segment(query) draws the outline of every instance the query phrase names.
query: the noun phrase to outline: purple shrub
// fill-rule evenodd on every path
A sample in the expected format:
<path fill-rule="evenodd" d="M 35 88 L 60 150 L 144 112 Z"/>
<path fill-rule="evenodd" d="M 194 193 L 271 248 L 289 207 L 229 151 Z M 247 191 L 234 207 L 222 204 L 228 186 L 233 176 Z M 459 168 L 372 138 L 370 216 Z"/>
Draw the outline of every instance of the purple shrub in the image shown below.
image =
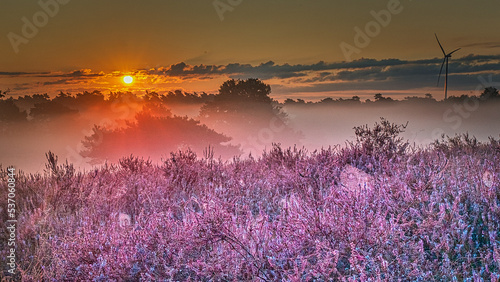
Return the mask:
<path fill-rule="evenodd" d="M 500 154 L 497 141 L 493 139 L 488 143 L 455 139 L 424 148 L 411 148 L 397 136 L 402 128 L 384 121 L 373 128 L 359 128 L 357 141 L 344 148 L 334 147 L 310 153 L 298 148 L 282 149 L 278 144 L 258 158 L 235 158 L 230 162 L 215 160 L 208 149 L 202 159 L 190 150 L 173 153 L 160 166 L 133 156 L 119 160 L 118 165 L 108 164 L 87 172 L 75 172 L 70 164 L 58 165 L 56 157 L 48 153 L 48 171 L 43 175 L 18 174 L 19 227 L 18 238 L 19 278 L 26 280 L 108 280 L 227 281 L 358 281 L 392 281 L 477 280 L 496 281 L 500 276 Z M 359 189 L 346 189 L 346 172 L 370 178 L 370 187 L 357 184 Z M 130 224 L 122 224 L 119 216 L 130 216 Z M 6 212 L 0 210 L 1 222 L 5 222 Z M 3 169 L 0 173 L 3 181 L 6 176 Z M 2 185 L 2 199 L 7 199 Z"/>

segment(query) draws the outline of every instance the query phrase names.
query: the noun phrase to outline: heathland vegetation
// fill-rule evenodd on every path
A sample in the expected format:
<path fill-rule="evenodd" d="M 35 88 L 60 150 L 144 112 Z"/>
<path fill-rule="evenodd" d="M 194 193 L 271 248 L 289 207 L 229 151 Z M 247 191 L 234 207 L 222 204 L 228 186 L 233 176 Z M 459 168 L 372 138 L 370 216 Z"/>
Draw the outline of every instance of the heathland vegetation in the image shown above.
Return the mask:
<path fill-rule="evenodd" d="M 283 148 L 277 145 L 257 157 L 224 161 L 214 158 L 210 148 L 200 157 L 190 150 L 174 152 L 159 165 L 133 156 L 87 171 L 76 171 L 71 163 L 59 163 L 57 157 L 49 151 L 44 174 L 17 174 L 18 230 L 18 278 L 35 281 L 54 280 L 160 280 L 189 281 L 278 280 L 311 281 L 344 280 L 401 280 L 422 281 L 478 279 L 496 281 L 500 276 L 500 142 L 492 138 L 486 143 L 465 135 L 442 139 L 424 148 L 415 148 L 399 136 L 405 127 L 382 120 L 373 127 L 363 126 L 355 128 L 356 139 L 346 145 L 311 152 L 298 148 Z M 6 167 L 1 172 L 1 199 L 6 199 Z M 7 219 L 6 210 L 0 210 L 2 230 Z"/>

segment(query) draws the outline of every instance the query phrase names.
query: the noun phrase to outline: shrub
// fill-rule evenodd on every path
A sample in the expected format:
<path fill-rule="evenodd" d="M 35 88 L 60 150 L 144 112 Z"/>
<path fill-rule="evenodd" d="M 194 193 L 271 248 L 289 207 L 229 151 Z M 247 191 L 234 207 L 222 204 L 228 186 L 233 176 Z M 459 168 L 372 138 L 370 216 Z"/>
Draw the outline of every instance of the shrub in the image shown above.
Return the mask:
<path fill-rule="evenodd" d="M 375 124 L 373 128 L 368 127 L 367 125 L 354 127 L 356 138 L 354 142 L 349 142 L 347 147 L 340 150 L 340 157 L 345 164 L 349 164 L 368 172 L 374 172 L 381 169 L 386 168 L 387 162 L 399 161 L 406 156 L 410 144 L 398 135 L 404 131 L 407 125 L 399 125 L 392 123 L 382 117 L 380 122 Z"/>
<path fill-rule="evenodd" d="M 257 159 L 234 158 L 232 162 L 214 161 L 208 149 L 203 160 L 190 150 L 172 153 L 162 164 L 154 164 L 131 156 L 121 160 L 119 165 L 107 164 L 87 172 L 74 172 L 70 164 L 58 165 L 56 156 L 49 152 L 47 173 L 34 175 L 19 174 L 16 180 L 19 209 L 18 249 L 18 280 L 123 280 L 224 281 L 228 280 L 299 281 L 399 281 L 474 280 L 497 281 L 500 277 L 500 156 L 497 140 L 489 143 L 454 142 L 409 151 L 405 142 L 397 138 L 401 128 L 384 121 L 373 129 L 360 127 L 358 139 L 346 148 L 331 148 L 309 153 L 295 148 L 283 149 L 277 145 Z M 342 189 L 350 179 L 359 188 L 359 181 L 369 182 L 370 189 Z M 6 199 L 6 173 L 0 169 L 0 198 Z M 0 228 L 4 228 L 7 217 L 5 210 L 0 210 Z M 63 213 L 58 205 L 73 204 L 71 212 Z M 5 264 L 6 248 L 1 248 L 0 263 Z M 5 242 L 7 233 L 0 233 L 0 241 Z M 131 222 L 120 226 L 120 218 Z M 359 175 L 349 179 L 349 173 Z"/>

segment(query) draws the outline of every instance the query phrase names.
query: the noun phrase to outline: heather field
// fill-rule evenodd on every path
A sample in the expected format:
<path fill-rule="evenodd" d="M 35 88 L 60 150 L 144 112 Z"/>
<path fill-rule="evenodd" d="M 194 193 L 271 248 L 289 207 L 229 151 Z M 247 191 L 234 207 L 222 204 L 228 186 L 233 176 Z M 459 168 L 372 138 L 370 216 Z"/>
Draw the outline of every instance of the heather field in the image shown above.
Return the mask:
<path fill-rule="evenodd" d="M 200 281 L 207 282 L 238 281 L 374 281 L 475 281 L 500 282 L 500 39 L 497 31 L 500 1 L 415 1 L 385 0 L 363 1 L 303 1 L 235 0 L 181 1 L 65 0 L 1 1 L 0 35 L 0 167 L 0 282 L 21 281 Z"/>
<path fill-rule="evenodd" d="M 371 127 L 355 127 L 356 138 L 346 145 L 310 152 L 300 148 L 283 148 L 277 144 L 260 155 L 223 161 L 213 157 L 213 152 L 209 147 L 201 157 L 189 150 L 177 151 L 158 163 L 131 156 L 89 171 L 76 171 L 72 164 L 60 160 L 52 153 L 47 153 L 47 167 L 43 174 L 27 174 L 17 171 L 16 180 L 17 220 L 17 278 L 29 281 L 276 281 L 498 281 L 500 274 L 500 141 L 479 142 L 467 135 L 444 138 L 425 147 L 413 147 L 400 137 L 404 127 L 382 120 Z M 6 208 L 8 167 L 1 169 L 1 206 Z M 6 230 L 7 210 L 1 209 L 1 229 Z M 1 248 L 1 266 L 6 265 L 7 248 Z M 6 242 L 8 233 L 1 233 L 1 241 Z"/>

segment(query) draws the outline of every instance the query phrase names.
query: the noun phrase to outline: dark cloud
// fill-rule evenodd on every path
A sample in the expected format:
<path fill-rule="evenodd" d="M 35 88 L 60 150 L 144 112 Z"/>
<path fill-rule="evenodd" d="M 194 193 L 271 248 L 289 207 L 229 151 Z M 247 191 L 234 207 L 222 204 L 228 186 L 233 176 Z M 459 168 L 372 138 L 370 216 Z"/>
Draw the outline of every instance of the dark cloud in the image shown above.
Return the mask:
<path fill-rule="evenodd" d="M 41 83 L 45 86 L 50 85 L 61 85 L 61 84 L 63 85 L 68 83 L 72 81 L 71 80 L 65 79 L 58 79 L 60 80 L 52 81 L 48 81 Z"/>
<path fill-rule="evenodd" d="M 56 74 L 52 74 L 48 76 L 48 77 L 59 77 L 78 78 L 85 78 L 100 77 L 106 75 L 103 73 L 94 73 L 90 70 L 86 69 L 81 69 L 83 70 L 75 70 L 68 73 Z M 45 76 L 43 77 L 47 77 L 47 76 Z"/>
<path fill-rule="evenodd" d="M 274 78 L 283 79 L 297 77 L 305 77 L 307 72 L 341 70 L 345 69 L 360 68 L 401 65 L 407 62 L 396 59 L 374 60 L 376 59 L 360 59 L 350 62 L 326 63 L 322 61 L 314 64 L 307 65 L 303 64 L 291 65 L 286 63 L 281 65 L 271 61 L 255 66 L 248 64 L 233 63 L 225 65 L 198 65 L 192 66 L 188 65 L 183 62 L 172 65 L 167 68 L 159 68 L 151 70 L 144 70 L 149 74 L 173 76 L 184 78 L 188 78 L 200 75 L 227 75 L 234 78 L 245 77 L 254 77 L 262 79 L 269 79 Z"/>
<path fill-rule="evenodd" d="M 277 79 L 282 81 L 274 82 L 273 89 L 280 89 L 279 84 L 285 85 L 291 92 L 352 91 L 360 90 L 391 91 L 436 87 L 439 70 L 444 59 L 437 57 L 428 59 L 414 60 L 388 59 L 377 60 L 364 58 L 349 62 L 339 62 L 329 63 L 322 61 L 311 64 L 280 64 L 270 61 L 257 65 L 234 63 L 223 65 L 190 65 L 183 62 L 166 67 L 137 70 L 136 75 L 156 75 L 162 77 L 173 77 L 188 81 L 193 79 L 198 80 L 206 80 L 223 77 L 239 79 L 256 78 L 264 80 Z M 478 84 L 478 77 L 492 74 L 499 82 L 500 68 L 500 55 L 479 55 L 470 54 L 460 57 L 451 57 L 449 67 L 449 81 L 455 90 L 467 91 L 474 90 Z M 0 75 L 15 77 L 16 76 L 42 78 L 37 83 L 43 86 L 72 84 L 77 83 L 93 78 L 122 75 L 119 71 L 106 74 L 102 72 L 97 73 L 87 69 L 83 69 L 64 73 L 36 73 L 14 72 L 0 72 Z"/>
<path fill-rule="evenodd" d="M 396 77 L 433 74 L 439 69 L 442 62 L 441 58 L 417 60 L 385 59 L 381 60 L 364 58 L 350 62 L 326 63 L 322 61 L 312 64 L 299 64 L 295 65 L 285 64 L 277 64 L 271 61 L 254 66 L 249 64 L 232 63 L 225 65 L 199 65 L 191 66 L 183 62 L 166 68 L 161 68 L 145 71 L 149 74 L 153 74 L 178 77 L 187 79 L 202 76 L 206 78 L 211 76 L 226 75 L 232 78 L 246 78 L 251 77 L 263 79 L 278 79 L 303 78 L 303 82 L 314 82 L 346 80 L 356 81 L 377 80 L 385 80 Z M 459 58 L 453 58 L 450 62 L 450 69 L 453 68 L 453 73 L 462 73 L 488 71 L 495 71 L 500 69 L 500 56 L 470 55 Z"/>
<path fill-rule="evenodd" d="M 93 73 L 89 71 L 85 70 L 76 70 L 64 76 L 69 77 L 97 77 L 105 75 L 102 73 Z"/>
<path fill-rule="evenodd" d="M 85 80 L 91 78 L 102 77 L 106 75 L 103 73 L 95 73 L 88 69 L 84 69 L 80 70 L 76 70 L 66 73 L 55 73 L 37 76 L 40 77 L 52 79 L 57 79 L 53 80 L 41 82 L 41 84 L 45 86 L 54 85 L 64 85 L 68 84 L 77 83 Z"/>
<path fill-rule="evenodd" d="M 30 76 L 37 75 L 50 74 L 50 72 L 0 72 L 0 76 Z"/>
<path fill-rule="evenodd" d="M 407 76 L 424 75 L 437 75 L 442 62 L 442 58 L 437 58 L 417 60 L 385 59 L 380 60 L 363 58 L 355 61 L 328 63 L 322 61 L 311 64 L 280 64 L 270 61 L 256 65 L 233 63 L 225 65 L 189 65 L 183 62 L 169 66 L 146 70 L 138 70 L 144 74 L 166 76 L 187 79 L 195 78 L 200 79 L 209 79 L 217 76 L 224 75 L 233 78 L 245 78 L 252 77 L 262 79 L 286 79 L 297 78 L 303 82 L 344 81 L 354 81 L 385 80 Z M 500 68 L 500 55 L 478 55 L 470 54 L 462 57 L 453 57 L 450 61 L 450 72 L 454 73 L 497 72 Z M 63 73 L 35 73 L 13 72 L 0 72 L 0 75 L 30 75 L 51 78 L 81 79 L 105 76 L 105 73 L 98 73 L 84 69 Z M 48 83 L 55 84 L 65 82 L 61 80 Z"/>
<path fill-rule="evenodd" d="M 0 70 L 0 76 L 21 76 L 44 77 L 51 78 L 62 77 L 69 77 L 76 78 L 81 77 L 85 78 L 92 77 L 98 77 L 106 75 L 103 73 L 95 73 L 88 69 L 83 69 L 81 70 L 76 70 L 69 72 L 65 73 L 47 72 L 1 72 Z"/>
<path fill-rule="evenodd" d="M 417 81 L 416 78 L 427 76 L 437 79 L 443 59 L 437 58 L 436 59 L 405 61 L 391 62 L 387 64 L 377 64 L 377 62 L 381 63 L 384 61 L 371 61 L 366 64 L 357 64 L 358 68 L 349 68 L 342 70 L 332 69 L 332 72 L 323 72 L 315 74 L 312 78 L 308 78 L 303 81 L 309 83 L 330 81 L 331 82 L 354 81 L 358 82 L 367 81 L 387 81 L 391 80 L 408 81 Z M 450 59 L 449 68 L 449 75 L 481 73 L 485 72 L 498 73 L 500 69 L 500 56 L 481 56 L 469 55 L 461 58 L 454 58 Z"/>

